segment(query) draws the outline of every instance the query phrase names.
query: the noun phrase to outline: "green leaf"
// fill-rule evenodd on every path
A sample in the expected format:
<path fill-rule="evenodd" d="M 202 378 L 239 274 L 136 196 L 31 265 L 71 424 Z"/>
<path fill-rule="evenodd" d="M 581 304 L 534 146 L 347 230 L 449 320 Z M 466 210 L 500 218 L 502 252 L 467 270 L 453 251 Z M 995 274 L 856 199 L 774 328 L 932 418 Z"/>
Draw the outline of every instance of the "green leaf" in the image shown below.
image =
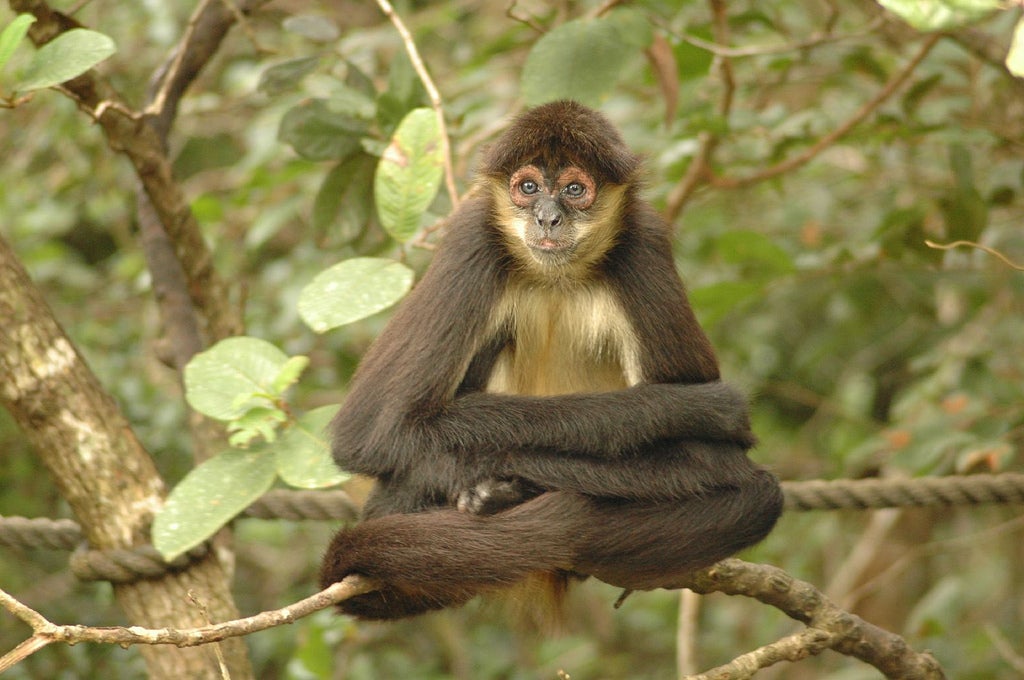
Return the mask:
<path fill-rule="evenodd" d="M 275 64 L 264 70 L 260 77 L 257 89 L 261 93 L 272 96 L 295 90 L 299 85 L 303 77 L 313 71 L 319 65 L 319 57 L 313 56 L 294 59 Z"/>
<path fill-rule="evenodd" d="M 747 230 L 737 230 L 724 233 L 718 240 L 717 249 L 725 261 L 748 267 L 755 276 L 762 277 L 770 277 L 790 273 L 796 270 L 790 254 L 763 233 Z"/>
<path fill-rule="evenodd" d="M 303 415 L 297 422 L 287 429 L 275 447 L 277 472 L 285 482 L 292 486 L 303 488 L 319 488 L 336 485 L 347 479 L 349 475 L 340 471 L 331 458 L 326 430 L 331 420 L 338 411 L 338 405 L 331 405 L 315 409 Z"/>
<path fill-rule="evenodd" d="M 249 409 L 239 418 L 228 425 L 229 443 L 232 447 L 247 448 L 256 438 L 261 438 L 267 442 L 274 442 L 277 438 L 277 427 L 288 420 L 288 415 L 281 409 L 274 407 L 255 407 Z"/>
<path fill-rule="evenodd" d="M 337 26 L 328 15 L 300 14 L 287 17 L 282 24 L 283 29 L 302 36 L 314 42 L 326 43 L 336 40 L 340 34 Z"/>
<path fill-rule="evenodd" d="M 301 374 L 309 364 L 309 357 L 298 355 L 287 358 L 288 359 L 272 382 L 271 391 L 274 394 L 281 394 L 297 381 Z"/>
<path fill-rule="evenodd" d="M 1007 69 L 1014 75 L 1018 77 L 1024 77 L 1024 17 L 1017 22 L 1014 30 L 1010 48 L 1007 55 L 1005 62 Z"/>
<path fill-rule="evenodd" d="M 977 20 L 1002 7 L 1004 3 L 1000 0 L 879 0 L 879 4 L 898 16 L 916 29 L 923 31 L 935 31 L 958 27 Z"/>
<path fill-rule="evenodd" d="M 321 611 L 303 621 L 302 635 L 295 638 L 295 651 L 288 665 L 290 676 L 308 678 L 330 678 L 334 673 L 336 665 L 335 647 L 339 621 L 332 619 L 326 619 L 323 615 L 331 612 Z M 342 625 L 351 625 L 348 621 Z"/>
<path fill-rule="evenodd" d="M 191 471 L 171 492 L 164 506 L 154 519 L 152 531 L 153 544 L 165 559 L 170 560 L 206 540 L 270 488 L 276 476 L 275 455 L 269 448 L 263 447 L 252 450 L 227 450 L 208 460 Z"/>
<path fill-rule="evenodd" d="M 617 79 L 631 56 L 638 55 L 651 40 L 651 30 L 643 14 L 635 10 L 619 9 L 599 18 L 577 19 L 566 23 L 550 31 L 537 41 L 527 57 L 523 70 L 521 88 L 526 102 L 532 106 L 558 99 L 572 99 L 595 107 L 615 88 Z"/>
<path fill-rule="evenodd" d="M 959 189 L 971 189 L 975 188 L 973 161 L 970 150 L 964 144 L 958 143 L 954 143 L 949 146 L 949 155 L 950 167 Z"/>
<path fill-rule="evenodd" d="M 341 162 L 326 175 L 315 197 L 312 220 L 314 228 L 319 231 L 331 231 L 332 240 L 342 243 L 349 243 L 358 237 L 372 217 L 373 205 L 372 193 L 376 159 L 366 154 L 358 153 Z"/>
<path fill-rule="evenodd" d="M 389 64 L 387 84 L 376 98 L 376 118 L 378 126 L 386 136 L 392 135 L 404 117 L 411 111 L 427 102 L 425 90 L 410 60 L 404 51 L 399 51 Z"/>
<path fill-rule="evenodd" d="M 907 91 L 901 99 L 901 107 L 904 113 L 909 117 L 915 114 L 923 101 L 926 99 L 927 95 L 934 91 L 935 87 L 941 83 L 943 79 L 943 73 L 937 73 L 930 76 L 923 78 L 912 85 Z"/>
<path fill-rule="evenodd" d="M 116 52 L 116 46 L 113 40 L 104 34 L 86 29 L 73 29 L 60 35 L 41 47 L 34 55 L 21 81 L 15 86 L 16 90 L 22 92 L 40 89 L 57 85 L 80 75 Z"/>
<path fill-rule="evenodd" d="M 417 231 L 422 215 L 434 200 L 441 183 L 443 168 L 440 134 L 435 112 L 428 108 L 418 108 L 408 113 L 399 125 L 376 169 L 374 184 L 374 198 L 382 226 L 397 240 L 405 242 Z"/>
<path fill-rule="evenodd" d="M 682 40 L 678 45 L 673 48 L 678 68 L 678 74 L 680 81 L 706 77 L 710 70 L 714 57 L 711 51 L 698 47 Z M 691 35 L 710 41 L 714 40 L 710 30 L 697 28 L 691 31 Z"/>
<path fill-rule="evenodd" d="M 703 326 L 712 327 L 729 314 L 753 299 L 762 295 L 766 284 L 762 279 L 757 281 L 725 281 L 694 289 L 690 293 L 690 298 Z"/>
<path fill-rule="evenodd" d="M 390 306 L 402 298 L 411 287 L 414 273 L 403 264 L 391 260 L 379 258 L 354 258 L 342 262 L 320 273 L 301 291 L 298 302 L 298 310 L 301 317 L 311 329 L 318 333 L 367 317 Z"/>
<path fill-rule="evenodd" d="M 950 239 L 976 241 L 988 224 L 988 205 L 975 183 L 972 154 L 966 145 L 954 143 L 949 146 L 949 156 L 950 168 L 955 180 L 955 187 L 939 196 L 938 203 L 946 223 L 946 234 Z"/>
<path fill-rule="evenodd" d="M 30 26 L 36 21 L 35 17 L 29 14 L 19 14 L 0 34 L 0 70 L 7 63 L 17 47 L 24 38 L 27 33 Z"/>
<path fill-rule="evenodd" d="M 908 207 L 896 207 L 886 212 L 871 238 L 880 246 L 882 254 L 888 258 L 912 260 L 922 260 L 935 264 L 943 259 L 942 251 L 926 247 L 924 242 L 928 235 L 925 226 L 927 213 L 919 204 Z"/>
<path fill-rule="evenodd" d="M 347 113 L 336 110 L 328 100 L 315 99 L 303 103 L 291 109 L 283 116 L 278 133 L 279 140 L 293 147 L 298 154 L 310 160 L 337 160 L 345 158 L 360 148 L 360 139 L 368 130 L 367 123 Z"/>
<path fill-rule="evenodd" d="M 377 94 L 376 87 L 374 81 L 352 61 L 345 60 L 346 74 L 344 82 L 347 87 L 359 93 L 368 99 L 372 100 L 376 98 Z"/>
<path fill-rule="evenodd" d="M 950 240 L 956 240 L 977 241 L 988 224 L 988 206 L 983 196 L 974 187 L 957 187 L 948 191 L 938 198 L 938 204 L 946 226 L 946 237 Z"/>
<path fill-rule="evenodd" d="M 188 138 L 173 161 L 174 175 L 176 179 L 181 180 L 191 177 L 200 172 L 221 168 L 227 168 L 241 161 L 245 154 L 245 149 L 238 141 L 234 134 L 224 132 L 209 136 L 197 136 Z"/>
<path fill-rule="evenodd" d="M 267 406 L 267 395 L 277 396 L 273 389 L 274 383 L 289 359 L 280 349 L 265 341 L 250 337 L 235 337 L 222 340 L 209 349 L 194 356 L 185 368 L 184 377 L 187 402 L 197 411 L 218 420 L 228 421 L 240 418 L 254 406 Z"/>

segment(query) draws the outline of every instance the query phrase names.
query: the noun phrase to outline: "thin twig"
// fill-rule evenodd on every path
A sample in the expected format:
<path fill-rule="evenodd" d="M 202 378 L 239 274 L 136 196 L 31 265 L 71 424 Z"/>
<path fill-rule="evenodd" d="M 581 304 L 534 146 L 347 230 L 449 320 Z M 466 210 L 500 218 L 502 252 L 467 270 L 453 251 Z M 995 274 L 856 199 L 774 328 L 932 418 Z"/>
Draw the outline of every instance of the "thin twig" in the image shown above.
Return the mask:
<path fill-rule="evenodd" d="M 885 15 L 880 14 L 861 29 L 850 33 L 836 34 L 829 32 L 817 33 L 804 40 L 790 43 L 739 48 L 730 47 L 718 41 L 709 41 L 688 33 L 672 32 L 680 39 L 696 47 L 708 51 L 717 56 L 732 58 L 742 58 L 787 53 L 811 49 L 822 45 L 840 42 L 867 35 L 878 29 L 886 20 Z"/>
<path fill-rule="evenodd" d="M 688 589 L 680 589 L 677 621 L 676 644 L 676 662 L 677 676 L 684 677 L 697 672 L 697 643 L 700 611 L 702 600 L 701 596 Z"/>
<path fill-rule="evenodd" d="M 0 588 L 0 604 L 32 628 L 34 635 L 0 659 L 0 672 L 50 643 L 61 642 L 72 644 L 87 642 L 125 646 L 138 644 L 153 645 L 167 644 L 182 647 L 200 646 L 290 623 L 347 599 L 377 589 L 373 581 L 353 575 L 313 595 L 281 609 L 267 611 L 248 617 L 225 622 L 187 629 L 128 627 L 96 627 L 54 624 L 4 591 Z"/>
<path fill-rule="evenodd" d="M 591 17 L 599 17 L 603 16 L 622 3 L 622 0 L 606 0 L 591 12 Z"/>
<path fill-rule="evenodd" d="M 926 544 L 911 546 L 896 559 L 870 578 L 845 594 L 845 601 L 850 607 L 854 607 L 871 594 L 877 595 L 883 588 L 891 587 L 892 581 L 914 564 L 919 564 L 928 557 L 947 553 L 954 550 L 970 550 L 994 540 L 1009 533 L 1021 531 L 1024 527 L 1024 517 L 1019 517 L 993 527 L 966 535 L 958 535 L 950 539 L 933 541 Z"/>
<path fill-rule="evenodd" d="M 8 670 L 16 665 L 29 656 L 50 644 L 53 640 L 37 636 L 33 636 L 22 642 L 14 649 L 0 658 L 0 674 Z"/>
<path fill-rule="evenodd" d="M 92 0 L 81 0 L 64 12 L 69 16 L 74 16 L 92 2 Z"/>
<path fill-rule="evenodd" d="M 532 16 L 517 14 L 516 11 L 519 0 L 510 0 L 506 7 L 506 16 L 513 20 L 524 24 L 540 34 L 545 34 L 545 29 L 534 20 Z"/>
<path fill-rule="evenodd" d="M 223 4 L 233 16 L 236 23 L 246 35 L 253 46 L 256 50 L 262 53 L 274 54 L 277 51 L 260 43 L 259 39 L 251 23 L 246 16 L 242 8 L 233 0 L 220 0 Z"/>
<path fill-rule="evenodd" d="M 1024 657 L 1014 649 L 1014 646 L 995 625 L 989 622 L 984 624 L 983 628 L 986 634 L 992 642 L 993 646 L 1001 657 L 1018 673 L 1024 674 Z"/>
<path fill-rule="evenodd" d="M 697 675 L 687 676 L 682 680 L 711 680 L 719 678 L 733 678 L 750 677 L 758 670 L 763 669 L 783 661 L 798 661 L 813 655 L 817 655 L 831 647 L 837 636 L 836 634 L 814 628 L 809 628 L 739 656 L 726 664 Z"/>
<path fill-rule="evenodd" d="M 459 202 L 458 192 L 455 183 L 451 157 L 450 144 L 442 106 L 442 99 L 423 62 L 411 34 L 388 0 L 377 0 L 377 4 L 395 27 L 402 39 L 404 46 L 412 64 L 427 92 L 436 116 L 439 129 L 446 187 L 453 208 L 457 206 Z"/>
<path fill-rule="evenodd" d="M 1013 269 L 1020 271 L 1024 271 L 1024 265 L 1017 264 L 1005 255 L 994 249 L 975 242 L 964 240 L 959 240 L 946 244 L 940 244 L 929 240 L 925 240 L 925 244 L 930 248 L 944 250 L 949 250 L 963 246 L 970 247 L 981 250 L 997 258 Z"/>
<path fill-rule="evenodd" d="M 155 96 L 145 110 L 145 114 L 159 117 L 162 112 L 170 90 L 176 81 L 186 54 L 186 47 L 189 43 L 195 31 L 199 19 L 206 10 L 207 5 L 216 0 L 202 0 L 190 17 L 188 21 L 181 39 L 176 48 L 174 56 L 169 65 L 162 75 L 161 84 Z"/>

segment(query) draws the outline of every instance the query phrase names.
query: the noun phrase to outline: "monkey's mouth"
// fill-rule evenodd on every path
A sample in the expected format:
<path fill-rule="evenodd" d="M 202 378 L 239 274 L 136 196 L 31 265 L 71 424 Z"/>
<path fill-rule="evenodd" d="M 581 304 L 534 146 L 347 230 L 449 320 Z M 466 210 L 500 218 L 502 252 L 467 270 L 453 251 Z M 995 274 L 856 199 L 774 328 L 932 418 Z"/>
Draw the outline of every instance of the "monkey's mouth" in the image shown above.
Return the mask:
<path fill-rule="evenodd" d="M 570 260 L 576 248 L 576 243 L 571 240 L 560 240 L 548 237 L 543 237 L 532 240 L 528 243 L 531 253 L 538 261 L 548 263 L 557 263 Z"/>

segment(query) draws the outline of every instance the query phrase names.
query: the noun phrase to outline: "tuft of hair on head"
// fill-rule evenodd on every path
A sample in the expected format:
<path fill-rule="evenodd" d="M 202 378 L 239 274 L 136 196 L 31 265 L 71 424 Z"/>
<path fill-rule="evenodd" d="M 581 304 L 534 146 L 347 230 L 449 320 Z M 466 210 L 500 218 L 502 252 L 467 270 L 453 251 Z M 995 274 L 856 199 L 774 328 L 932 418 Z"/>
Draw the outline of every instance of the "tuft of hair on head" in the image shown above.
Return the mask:
<path fill-rule="evenodd" d="M 602 114 L 575 101 L 561 100 L 542 105 L 521 113 L 487 152 L 481 168 L 482 175 L 498 178 L 508 177 L 518 168 L 531 164 L 547 169 L 576 165 L 590 172 L 598 183 L 625 184 L 632 182 L 640 166 L 640 158 L 629 149 L 612 123 Z"/>

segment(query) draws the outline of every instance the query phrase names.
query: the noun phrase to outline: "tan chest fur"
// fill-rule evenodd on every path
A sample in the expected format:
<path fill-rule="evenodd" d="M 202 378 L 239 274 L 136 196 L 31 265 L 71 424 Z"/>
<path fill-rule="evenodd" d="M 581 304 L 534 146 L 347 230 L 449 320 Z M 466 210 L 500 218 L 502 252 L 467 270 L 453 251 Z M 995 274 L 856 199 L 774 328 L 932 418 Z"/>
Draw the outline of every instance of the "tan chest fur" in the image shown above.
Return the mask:
<path fill-rule="evenodd" d="M 542 396 L 619 389 L 641 381 L 636 340 L 631 327 L 618 302 L 603 286 L 593 285 L 560 288 L 522 284 L 510 288 L 496 312 L 495 322 L 512 327 L 513 342 L 498 358 L 487 388 L 489 392 Z"/>

